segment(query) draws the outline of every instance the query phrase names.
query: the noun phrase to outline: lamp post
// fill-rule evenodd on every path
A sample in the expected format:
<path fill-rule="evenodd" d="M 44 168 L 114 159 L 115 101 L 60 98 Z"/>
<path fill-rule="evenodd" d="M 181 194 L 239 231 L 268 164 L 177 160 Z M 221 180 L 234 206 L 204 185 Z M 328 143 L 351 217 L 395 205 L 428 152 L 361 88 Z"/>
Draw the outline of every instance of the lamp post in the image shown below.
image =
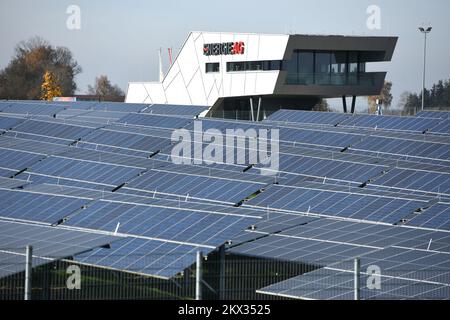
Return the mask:
<path fill-rule="evenodd" d="M 419 31 L 424 34 L 424 56 L 423 75 L 422 95 L 422 111 L 424 111 L 425 95 L 425 91 L 426 71 L 426 62 L 427 42 L 427 35 L 432 31 L 432 27 L 431 26 L 427 28 L 421 27 L 419 27 Z"/>

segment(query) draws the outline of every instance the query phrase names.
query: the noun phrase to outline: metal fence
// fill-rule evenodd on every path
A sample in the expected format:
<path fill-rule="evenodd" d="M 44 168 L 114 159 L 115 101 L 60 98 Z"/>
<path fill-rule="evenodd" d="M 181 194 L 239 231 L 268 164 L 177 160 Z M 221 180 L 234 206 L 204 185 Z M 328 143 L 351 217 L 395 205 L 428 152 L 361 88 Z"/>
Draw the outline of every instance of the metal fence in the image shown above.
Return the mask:
<path fill-rule="evenodd" d="M 78 263 L 70 260 L 45 261 L 42 265 L 33 266 L 31 274 L 30 300 L 137 300 L 141 299 L 148 300 L 192 300 L 196 299 L 209 300 L 268 300 L 294 298 L 289 295 L 268 294 L 260 289 L 303 275 L 302 279 L 297 285 L 296 297 L 301 297 L 303 292 L 320 292 L 319 298 L 334 298 L 357 299 L 377 298 L 378 291 L 370 291 L 365 288 L 367 274 L 353 260 L 342 263 L 338 266 L 351 272 L 338 272 L 332 269 L 322 268 L 324 264 L 332 263 L 317 262 L 303 263 L 254 258 L 227 253 L 225 254 L 219 250 L 209 254 L 207 258 L 199 257 L 200 264 L 194 262 L 182 272 L 168 279 L 154 277 Z M 26 288 L 26 271 L 20 271 L 0 278 L 0 300 L 21 300 L 25 298 Z M 405 290 L 397 296 L 411 297 L 416 293 L 406 291 L 424 290 L 413 287 L 407 289 L 401 281 L 393 279 L 386 282 L 385 286 L 391 286 L 393 291 Z M 0 260 L 0 270 L 24 268 L 23 264 L 14 266 L 11 262 Z M 150 254 L 146 256 L 141 256 L 140 260 L 149 262 L 160 260 L 162 265 L 169 262 Z M 436 291 L 436 299 L 448 298 L 447 291 Z M 450 270 L 441 270 L 435 274 L 450 274 Z M 450 276 L 440 282 L 450 283 Z M 292 283 L 286 285 L 286 289 L 293 288 Z M 410 269 L 410 273 L 419 271 Z M 354 281 L 356 275 L 360 281 Z M 127 265 L 127 260 L 121 265 Z M 435 287 L 430 286 L 430 292 Z M 388 293 L 391 288 L 385 288 Z"/>

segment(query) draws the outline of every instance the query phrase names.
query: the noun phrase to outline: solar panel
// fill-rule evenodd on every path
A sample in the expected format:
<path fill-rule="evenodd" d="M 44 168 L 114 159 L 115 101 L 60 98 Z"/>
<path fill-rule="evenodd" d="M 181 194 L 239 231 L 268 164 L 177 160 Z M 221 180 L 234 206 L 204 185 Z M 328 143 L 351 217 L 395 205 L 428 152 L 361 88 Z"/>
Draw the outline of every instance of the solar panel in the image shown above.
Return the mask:
<path fill-rule="evenodd" d="M 88 111 L 79 109 L 67 109 L 58 113 L 56 116 L 57 119 L 69 119 L 78 121 L 82 121 L 101 124 L 108 124 L 113 123 L 123 117 L 130 113 L 126 112 L 114 111 L 98 111 L 92 110 Z"/>
<path fill-rule="evenodd" d="M 42 104 L 36 103 L 12 103 L 7 107 L 2 110 L 3 113 L 11 114 L 36 115 L 53 116 L 60 112 L 64 110 L 63 106 L 41 103 Z"/>
<path fill-rule="evenodd" d="M 280 154 L 279 159 L 279 170 L 282 174 L 289 173 L 298 174 L 316 177 L 324 177 L 341 180 L 358 182 L 362 183 L 381 174 L 382 171 L 387 169 L 387 167 L 373 165 L 369 165 L 326 159 L 320 159 L 309 157 Z M 259 165 L 255 168 L 264 167 Z"/>
<path fill-rule="evenodd" d="M 76 256 L 75 260 L 82 263 L 95 265 L 128 272 L 143 274 L 167 278 L 171 278 L 191 265 L 195 262 L 197 252 L 202 251 L 205 255 L 213 250 L 207 247 L 198 247 L 168 242 L 135 238 L 129 238 L 111 243 L 111 249 L 98 249 L 91 252 Z"/>
<path fill-rule="evenodd" d="M 417 117 L 433 118 L 438 119 L 445 119 L 450 118 L 450 112 L 446 111 L 422 111 L 416 114 Z"/>
<path fill-rule="evenodd" d="M 13 128 L 26 120 L 25 118 L 12 117 L 8 117 L 3 115 L 0 115 L 0 129 L 7 130 L 11 130 L 9 129 Z"/>
<path fill-rule="evenodd" d="M 367 150 L 379 154 L 383 153 L 401 155 L 406 155 L 412 160 L 418 160 L 418 158 L 437 159 L 448 160 L 450 156 L 450 145 L 446 144 L 426 142 L 407 140 L 388 138 L 370 136 L 366 138 L 361 142 L 352 144 L 351 149 L 354 150 Z"/>
<path fill-rule="evenodd" d="M 18 171 L 22 170 L 44 158 L 44 156 L 42 155 L 31 153 L 12 150 L 4 149 L 0 148 L 0 167 L 3 169 L 14 170 Z"/>
<path fill-rule="evenodd" d="M 374 180 L 372 184 L 378 185 L 382 185 L 404 189 L 428 191 L 437 193 L 448 194 L 450 193 L 450 173 L 445 174 L 441 173 L 421 171 L 417 171 L 400 169 L 393 169 L 382 176 Z"/>
<path fill-rule="evenodd" d="M 408 225 L 422 227 L 426 228 L 446 230 L 450 231 L 450 208 L 449 204 L 437 203 L 421 212 L 416 214 L 411 220 L 407 222 Z"/>
<path fill-rule="evenodd" d="M 315 112 L 306 111 L 290 110 L 286 110 L 282 109 L 269 116 L 266 121 L 270 121 L 284 123 L 282 122 L 293 123 L 291 122 L 298 123 L 316 124 L 329 125 L 336 125 L 348 118 L 351 117 L 350 115 L 341 113 Z"/>
<path fill-rule="evenodd" d="M 362 272 L 360 280 L 360 296 L 361 300 L 394 299 L 416 300 L 421 299 L 447 299 L 450 293 L 449 262 L 447 254 L 399 248 L 388 248 L 367 254 L 361 258 L 361 268 Z M 346 261 L 302 275 L 284 281 L 258 290 L 259 293 L 304 299 L 343 300 L 352 300 L 354 295 L 354 271 L 352 262 Z M 379 289 L 371 289 L 366 285 L 369 274 L 366 270 L 372 265 L 376 265 L 381 269 Z"/>
<path fill-rule="evenodd" d="M 2 188 L 11 189 L 25 186 L 28 182 L 23 180 L 15 179 L 0 177 L 0 188 Z M 0 173 L 1 175 L 1 170 Z"/>
<path fill-rule="evenodd" d="M 117 102 L 109 102 L 87 101 L 79 101 L 75 102 L 54 102 L 50 104 L 63 106 L 70 110 L 81 110 L 96 111 L 119 112 L 127 112 L 129 113 L 134 112 L 138 112 L 148 107 L 148 104 L 123 103 Z"/>
<path fill-rule="evenodd" d="M 116 122 L 121 123 L 128 125 L 135 125 L 139 126 L 159 128 L 174 129 L 181 128 L 188 124 L 191 120 L 185 118 L 181 118 L 173 116 L 152 115 L 148 114 L 141 113 L 137 114 L 129 114 Z"/>
<path fill-rule="evenodd" d="M 448 117 L 447 119 L 442 121 L 438 124 L 430 129 L 429 132 L 435 134 L 439 134 L 450 135 L 450 121 Z"/>
<path fill-rule="evenodd" d="M 164 206 L 159 206 L 155 204 L 141 205 L 112 202 L 105 200 L 99 200 L 89 206 L 84 210 L 69 219 L 65 224 L 73 226 L 114 232 L 118 225 L 120 233 L 174 241 L 213 246 L 218 246 L 257 221 L 259 217 L 246 216 L 210 211 L 197 210 Z"/>
<path fill-rule="evenodd" d="M 416 117 L 394 116 L 361 115 L 355 115 L 348 118 L 339 124 L 339 126 L 355 127 L 374 128 L 388 130 L 410 131 L 415 132 L 423 132 L 433 127 L 437 123 L 435 119 L 431 119 Z"/>
<path fill-rule="evenodd" d="M 122 192 L 130 192 L 143 195 L 150 195 L 157 192 L 160 196 L 162 195 L 173 196 L 193 199 L 213 200 L 235 204 L 256 192 L 266 185 L 264 183 L 240 181 L 218 177 L 210 176 L 212 177 L 180 173 L 166 172 L 155 170 L 151 170 L 129 183 Z"/>
<path fill-rule="evenodd" d="M 22 191 L 16 190 L 0 189 L 0 216 L 17 220 L 24 220 L 41 222 L 49 224 L 53 224 L 77 210 L 78 210 L 92 199 L 85 199 L 53 195 L 48 195 Z"/>
<path fill-rule="evenodd" d="M 353 194 L 349 192 L 336 192 L 297 187 L 296 188 L 276 185 L 272 185 L 255 198 L 249 200 L 244 206 L 253 206 L 265 208 L 281 209 L 296 212 L 308 212 L 330 216 L 389 223 L 393 224 L 399 222 L 404 217 L 410 214 L 425 204 L 424 202 L 402 199 L 375 196 L 373 195 L 363 195 Z"/>
<path fill-rule="evenodd" d="M 33 225 L 0 220 L 0 261 L 2 262 L 0 266 L 0 278 L 15 273 L 25 270 L 25 248 L 28 244 L 33 246 L 33 256 L 38 257 L 32 266 L 41 264 L 48 260 L 59 259 L 72 256 L 81 253 L 86 252 L 94 248 L 108 244 L 121 238 L 107 235 L 85 232 L 38 225 Z"/>
<path fill-rule="evenodd" d="M 21 137 L 33 140 L 64 144 L 68 144 L 90 133 L 95 127 L 89 125 L 79 126 L 71 124 L 67 124 L 60 122 L 50 121 L 28 120 L 14 127 L 14 130 L 6 133 L 7 136 Z"/>
<path fill-rule="evenodd" d="M 44 183 L 63 184 L 74 185 L 70 182 L 93 183 L 112 189 L 136 177 L 146 169 L 128 166 L 116 165 L 107 164 L 103 162 L 99 162 L 79 160 L 56 156 L 51 156 L 30 167 L 24 172 L 16 177 L 29 181 Z"/>
<path fill-rule="evenodd" d="M 208 107 L 202 106 L 190 106 L 180 105 L 158 104 L 154 104 L 149 106 L 141 111 L 142 113 L 162 115 L 172 115 L 181 116 L 194 117 L 198 115 L 204 111 L 208 109 Z"/>
<path fill-rule="evenodd" d="M 87 136 L 86 136 L 76 145 L 82 148 L 111 152 L 140 157 L 146 157 L 170 145 L 171 143 L 170 136 L 171 132 L 156 130 L 151 130 L 144 128 L 137 128 L 118 126 L 110 126 L 96 130 Z"/>

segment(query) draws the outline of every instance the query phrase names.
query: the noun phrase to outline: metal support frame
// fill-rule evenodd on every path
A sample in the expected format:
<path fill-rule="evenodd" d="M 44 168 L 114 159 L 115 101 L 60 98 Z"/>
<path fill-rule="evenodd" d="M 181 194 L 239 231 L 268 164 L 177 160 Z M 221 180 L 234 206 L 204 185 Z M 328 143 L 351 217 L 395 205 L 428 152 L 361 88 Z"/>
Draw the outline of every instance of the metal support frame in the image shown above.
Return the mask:
<path fill-rule="evenodd" d="M 256 121 L 259 121 L 260 115 L 260 111 L 262 99 L 263 98 L 259 97 L 258 102 L 258 107 L 257 112 Z"/>
<path fill-rule="evenodd" d="M 355 258 L 354 261 L 354 300 L 360 300 L 360 275 L 361 263 L 359 258 Z"/>
<path fill-rule="evenodd" d="M 253 99 L 254 98 L 250 97 L 250 107 L 251 117 L 251 121 L 255 121 L 254 118 L 254 112 L 253 103 Z"/>
<path fill-rule="evenodd" d="M 344 96 L 346 95 L 342 96 L 343 106 L 344 113 L 347 113 L 347 105 L 346 96 Z"/>
<path fill-rule="evenodd" d="M 27 300 L 31 300 L 31 292 L 32 286 L 31 288 L 32 282 L 32 260 L 33 248 L 31 245 L 27 245 L 29 246 L 26 246 L 26 251 L 25 272 L 25 284 L 24 289 L 25 287 L 24 294 L 24 299 Z"/>
<path fill-rule="evenodd" d="M 195 296 L 196 300 L 202 300 L 202 265 L 203 255 L 201 251 L 199 251 L 197 252 L 196 261 L 196 287 L 195 285 L 196 294 Z"/>
<path fill-rule="evenodd" d="M 352 99 L 351 113 L 353 114 L 355 113 L 356 101 L 356 96 L 353 96 Z"/>

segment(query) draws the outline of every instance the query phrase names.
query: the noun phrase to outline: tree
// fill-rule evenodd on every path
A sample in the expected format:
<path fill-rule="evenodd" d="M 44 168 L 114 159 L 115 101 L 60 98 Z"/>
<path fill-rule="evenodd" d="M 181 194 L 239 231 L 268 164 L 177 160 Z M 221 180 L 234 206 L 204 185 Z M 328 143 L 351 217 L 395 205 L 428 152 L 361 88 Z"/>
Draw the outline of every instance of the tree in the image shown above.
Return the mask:
<path fill-rule="evenodd" d="M 316 111 L 329 112 L 331 111 L 328 104 L 327 100 L 323 99 L 321 99 L 320 102 L 319 102 L 313 107 L 312 111 Z"/>
<path fill-rule="evenodd" d="M 399 106 L 406 114 L 410 115 L 414 115 L 421 105 L 421 99 L 417 94 L 409 92 L 403 92 L 400 98 Z"/>
<path fill-rule="evenodd" d="M 42 93 L 41 98 L 43 100 L 52 101 L 54 97 L 57 97 L 62 95 L 62 91 L 60 86 L 56 83 L 54 76 L 50 71 L 46 71 L 44 75 L 44 79 L 41 88 Z"/>
<path fill-rule="evenodd" d="M 125 95 L 123 91 L 116 85 L 112 85 L 106 75 L 101 75 L 95 79 L 95 83 L 94 86 L 88 85 L 88 94 L 95 95 L 104 99 L 106 98 L 109 100 L 116 100 L 121 98 Z"/>
<path fill-rule="evenodd" d="M 64 47 L 54 47 L 45 40 L 39 37 L 35 37 L 20 43 L 15 47 L 15 53 L 12 59 L 4 70 L 0 71 L 0 99 L 41 99 L 41 86 L 44 73 L 47 71 L 51 72 L 56 82 L 60 85 L 61 91 L 61 95 L 73 95 L 76 89 L 75 76 L 81 72 L 81 68 L 74 59 L 70 50 Z"/>
<path fill-rule="evenodd" d="M 393 98 L 392 93 L 391 95 L 392 86 L 392 82 L 386 81 L 385 82 L 381 91 L 380 95 L 376 96 L 368 96 L 369 113 L 375 113 L 377 108 L 376 104 L 376 100 L 378 99 L 382 100 L 383 105 L 385 109 L 387 109 L 391 106 Z"/>
<path fill-rule="evenodd" d="M 430 90 L 426 89 L 424 90 L 425 104 L 425 109 L 433 109 L 438 110 L 442 109 L 447 110 L 450 108 L 450 80 L 441 80 L 436 84 L 434 84 Z M 421 110 L 422 102 L 422 93 L 419 94 L 415 93 L 405 92 L 402 96 L 399 106 L 404 109 L 402 110 L 409 114 L 415 114 L 419 110 Z"/>

